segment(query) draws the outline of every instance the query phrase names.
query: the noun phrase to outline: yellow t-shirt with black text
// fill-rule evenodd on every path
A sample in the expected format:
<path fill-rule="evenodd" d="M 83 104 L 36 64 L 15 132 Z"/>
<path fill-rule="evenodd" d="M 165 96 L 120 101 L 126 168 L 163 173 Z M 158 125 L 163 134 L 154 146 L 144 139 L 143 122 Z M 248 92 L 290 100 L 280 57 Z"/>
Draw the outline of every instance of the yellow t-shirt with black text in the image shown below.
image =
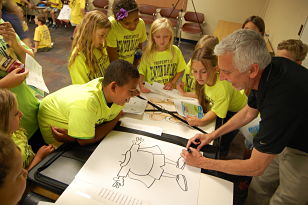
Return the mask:
<path fill-rule="evenodd" d="M 184 83 L 184 91 L 187 92 L 191 92 L 195 90 L 195 80 L 192 73 L 191 62 L 191 60 L 188 61 L 190 62 L 188 62 L 182 78 L 182 82 Z"/>
<path fill-rule="evenodd" d="M 111 23 L 111 29 L 108 34 L 106 39 L 108 47 L 117 48 L 119 59 L 122 59 L 132 63 L 134 62 L 134 56 L 135 52 L 138 48 L 140 43 L 142 43 L 147 39 L 146 30 L 145 24 L 143 20 L 140 18 L 136 28 L 133 32 L 125 28 L 112 16 L 111 16 L 108 18 Z"/>
<path fill-rule="evenodd" d="M 185 70 L 186 68 L 186 63 L 183 57 L 182 53 L 178 47 L 172 44 L 172 48 L 174 52 L 174 56 L 172 56 L 172 52 L 168 50 L 164 51 L 155 51 L 149 59 L 148 57 L 146 61 L 144 57 L 141 60 L 139 67 L 139 73 L 144 76 L 145 81 L 151 84 L 154 82 L 164 84 L 168 82 L 174 78 L 176 74 Z"/>
<path fill-rule="evenodd" d="M 103 77 L 104 76 L 104 72 L 110 63 L 106 49 L 107 48 L 101 48 L 103 49 L 99 50 L 95 48 L 93 52 L 98 63 L 98 72 L 95 73 L 90 71 L 87 65 L 86 64 L 86 58 L 83 53 L 80 52 L 76 57 L 74 63 L 69 67 L 70 77 L 71 75 L 72 84 L 83 84 L 88 82 L 99 77 Z M 75 48 L 72 53 L 76 52 Z"/>
<path fill-rule="evenodd" d="M 60 10 L 61 9 L 63 5 L 61 0 L 48 0 L 48 2 L 53 3 L 54 3 L 54 4 L 50 4 L 50 7 L 59 9 Z M 59 4 L 57 5 L 53 5 L 55 4 Z"/>
<path fill-rule="evenodd" d="M 242 89 L 242 91 L 241 91 L 234 88 L 230 82 L 226 81 L 222 81 L 219 79 L 219 75 L 217 75 L 217 78 L 216 83 L 212 86 L 205 85 L 204 88 L 205 95 L 206 99 L 210 101 L 210 106 L 211 106 L 210 110 L 214 112 L 217 116 L 221 118 L 225 118 L 228 111 L 235 112 L 237 112 L 243 108 L 247 103 L 247 97 Z"/>
<path fill-rule="evenodd" d="M 113 120 L 120 112 L 123 107 L 114 103 L 109 108 L 108 106 L 102 90 L 102 84 L 103 78 L 97 78 L 85 84 L 71 85 L 61 89 L 45 97 L 42 101 L 39 108 L 38 117 L 40 130 L 46 143 L 51 144 L 57 144 L 57 143 L 52 134 L 50 126 L 54 126 L 60 128 L 67 129 L 69 136 L 80 139 L 92 139 L 95 135 L 95 126 L 104 122 Z"/>
<path fill-rule="evenodd" d="M 38 44 L 38 48 L 42 48 L 49 47 L 50 49 L 51 45 L 51 38 L 49 30 L 47 26 L 45 25 L 40 25 L 35 28 L 34 39 L 34 41 L 40 42 Z"/>
<path fill-rule="evenodd" d="M 86 3 L 86 1 L 84 0 L 71 0 L 69 5 L 71 9 L 71 11 L 70 22 L 77 25 L 80 24 L 84 16 L 84 13 L 81 12 L 81 9 L 85 9 Z"/>

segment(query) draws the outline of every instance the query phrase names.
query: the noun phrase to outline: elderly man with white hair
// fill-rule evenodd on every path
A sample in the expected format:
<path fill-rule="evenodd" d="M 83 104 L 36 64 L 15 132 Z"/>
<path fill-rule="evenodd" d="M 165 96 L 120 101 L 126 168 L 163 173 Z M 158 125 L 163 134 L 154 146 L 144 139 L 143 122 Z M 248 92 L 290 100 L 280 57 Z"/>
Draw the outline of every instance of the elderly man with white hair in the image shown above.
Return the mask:
<path fill-rule="evenodd" d="M 271 58 L 267 50 L 264 39 L 254 31 L 241 29 L 231 34 L 220 42 L 215 48 L 215 53 L 218 57 L 218 64 L 220 71 L 220 79 L 230 81 L 236 89 L 252 89 L 247 105 L 225 124 L 210 134 L 197 134 L 188 141 L 187 148 L 192 144 L 198 145 L 197 149 L 190 148 L 191 152 L 183 150 L 181 154 L 187 164 L 205 169 L 214 170 L 236 175 L 254 176 L 249 188 L 246 204 L 269 204 L 273 205 L 282 204 L 308 204 L 307 190 L 308 184 L 308 136 L 307 132 L 308 120 L 308 70 L 286 58 L 276 57 Z M 254 146 L 250 160 L 216 160 L 203 157 L 198 151 L 202 147 L 218 137 L 233 130 L 240 128 L 256 118 L 260 111 L 261 118 L 259 134 L 254 138 Z"/>

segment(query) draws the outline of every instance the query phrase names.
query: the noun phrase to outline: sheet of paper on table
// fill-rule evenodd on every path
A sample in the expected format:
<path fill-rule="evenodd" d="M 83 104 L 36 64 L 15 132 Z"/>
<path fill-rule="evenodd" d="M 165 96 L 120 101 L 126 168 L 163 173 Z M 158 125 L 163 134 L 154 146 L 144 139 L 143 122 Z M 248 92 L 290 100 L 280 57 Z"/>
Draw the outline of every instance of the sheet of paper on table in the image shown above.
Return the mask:
<path fill-rule="evenodd" d="M 47 87 L 43 78 L 42 70 L 42 66 L 31 56 L 28 54 L 26 54 L 25 66 L 29 71 L 29 73 L 26 79 L 26 82 L 27 84 L 32 86 L 47 93 L 49 93 L 49 91 Z"/>
<path fill-rule="evenodd" d="M 147 100 L 145 100 L 141 99 L 136 96 L 137 97 L 130 98 L 129 102 L 125 104 L 123 108 L 123 112 L 128 113 L 134 114 L 141 115 L 143 114 L 146 108 L 147 104 Z"/>
<path fill-rule="evenodd" d="M 145 87 L 151 90 L 151 92 L 156 92 L 160 94 L 162 94 L 171 98 L 176 99 L 182 99 L 195 101 L 197 99 L 181 96 L 177 89 L 167 90 L 163 89 L 164 85 L 159 83 L 154 82 L 152 85 L 146 82 L 145 85 Z"/>
<path fill-rule="evenodd" d="M 149 202 L 151 204 L 179 204 L 177 205 L 197 204 L 200 176 L 200 169 L 186 165 L 180 155 L 180 153 L 183 147 L 148 137 L 130 133 L 113 131 L 105 137 L 76 176 L 75 179 L 79 179 L 108 189 L 117 192 L 117 191 L 135 198 Z"/>

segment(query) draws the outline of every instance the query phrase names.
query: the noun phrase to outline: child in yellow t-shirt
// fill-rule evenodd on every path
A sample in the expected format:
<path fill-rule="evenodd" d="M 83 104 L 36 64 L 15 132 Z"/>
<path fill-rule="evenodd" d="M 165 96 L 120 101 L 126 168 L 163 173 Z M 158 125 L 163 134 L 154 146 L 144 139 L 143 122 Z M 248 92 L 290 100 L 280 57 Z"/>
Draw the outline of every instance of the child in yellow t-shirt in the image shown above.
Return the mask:
<path fill-rule="evenodd" d="M 139 74 L 137 68 L 128 62 L 123 60 L 118 60 L 111 63 L 106 70 L 103 78 L 97 78 L 85 84 L 77 85 L 72 85 L 61 89 L 49 95 L 43 99 L 40 105 L 38 116 L 39 124 L 41 132 L 46 143 L 50 143 L 58 146 L 64 142 L 76 141 L 81 145 L 96 143 L 103 139 L 104 136 L 110 132 L 117 123 L 120 117 L 123 106 L 130 98 L 139 94 L 137 87 L 139 80 Z"/>
<path fill-rule="evenodd" d="M 177 84 L 177 89 L 180 93 L 182 95 L 187 97 L 191 97 L 195 96 L 195 91 L 194 93 L 195 87 L 195 80 L 193 77 L 191 70 L 191 59 L 187 64 L 187 66 L 184 72 L 181 83 Z M 196 50 L 200 48 L 206 47 L 214 49 L 215 46 L 218 42 L 219 41 L 217 37 L 210 35 L 204 35 L 204 36 L 200 38 L 196 45 L 194 50 Z"/>
<path fill-rule="evenodd" d="M 180 50 L 177 46 L 173 45 L 173 37 L 174 39 L 173 29 L 171 23 L 168 19 L 164 18 L 160 18 L 155 20 L 151 26 L 148 42 L 143 55 L 141 61 L 139 68 L 139 72 L 141 75 L 140 84 L 139 84 L 141 92 L 151 92 L 146 88 L 144 86 L 144 81 L 151 83 L 156 82 L 164 84 L 164 89 L 169 90 L 174 88 L 177 81 L 181 76 L 186 68 L 186 64 L 182 54 Z"/>
<path fill-rule="evenodd" d="M 86 12 L 85 7 L 86 9 L 86 0 L 71 0 L 69 4 L 70 8 L 71 8 L 71 12 L 70 21 L 73 26 L 79 25 L 81 23 L 82 19 L 84 16 Z"/>
<path fill-rule="evenodd" d="M 10 205 L 17 204 L 21 199 L 26 187 L 27 176 L 28 174 L 27 170 L 23 168 L 23 163 L 20 151 L 16 146 L 12 140 L 8 137 L 0 133 L 0 162 L 1 166 L 0 173 L 0 193 L 2 204 L 8 204 Z"/>
<path fill-rule="evenodd" d="M 96 78 L 104 76 L 104 72 L 109 64 L 109 60 L 105 46 L 105 38 L 111 27 L 111 25 L 106 15 L 99 11 L 95 10 L 87 13 L 84 18 L 80 25 L 77 29 L 74 38 L 72 46 L 72 52 L 69 61 L 69 70 L 72 81 L 72 84 L 81 84 L 86 83 Z"/>
<path fill-rule="evenodd" d="M 37 15 L 39 16 L 35 16 L 35 20 L 34 18 L 35 24 L 39 25 L 35 28 L 34 37 L 34 51 L 35 53 L 40 51 L 44 52 L 45 51 L 49 51 L 52 47 L 52 45 L 50 33 L 48 28 L 45 23 L 45 19 L 43 15 Z"/>
<path fill-rule="evenodd" d="M 55 149 L 52 145 L 47 146 L 45 145 L 40 148 L 36 155 L 32 150 L 31 146 L 28 144 L 28 140 L 26 135 L 25 130 L 19 127 L 20 121 L 23 115 L 23 114 L 18 108 L 18 104 L 15 95 L 7 89 L 0 89 L 0 110 L 1 114 L 0 125 L 0 132 L 1 132 L 10 136 L 19 148 L 21 152 L 23 161 L 23 167 L 29 170 L 37 164 L 42 160 L 50 153 Z"/>
<path fill-rule="evenodd" d="M 213 53 L 213 48 L 204 47 L 194 51 L 191 62 L 192 73 L 196 81 L 195 88 L 196 97 L 197 97 L 203 109 L 206 113 L 202 119 L 192 116 L 187 116 L 186 119 L 190 126 L 202 126 L 208 124 L 213 121 L 218 117 L 225 120 L 224 122 L 228 121 L 234 114 L 242 109 L 247 103 L 247 97 L 244 92 L 245 91 L 240 91 L 234 88 L 230 82 L 226 81 L 221 81 L 218 73 L 217 72 L 217 57 Z M 227 154 L 230 145 L 237 132 L 238 131 L 234 131 L 225 135 L 221 138 L 221 142 L 220 146 L 221 154 Z"/>
<path fill-rule="evenodd" d="M 135 65 L 139 64 L 139 59 L 134 57 L 137 51 L 142 48 L 142 43 L 147 39 L 145 24 L 143 20 L 139 18 L 138 7 L 135 0 L 115 0 L 112 6 L 112 9 L 114 16 L 109 17 L 111 24 L 112 28 L 107 37 L 107 49 L 110 61 L 111 62 L 117 59 L 122 59 L 127 61 Z"/>
<path fill-rule="evenodd" d="M 48 17 L 49 12 L 52 19 L 52 24 L 51 28 L 54 29 L 56 28 L 56 13 L 60 12 L 61 9 L 63 5 L 61 0 L 46 0 L 48 1 L 43 1 L 41 2 L 48 6 L 45 10 L 44 8 L 45 19 L 47 24 L 50 25 L 48 18 Z"/>

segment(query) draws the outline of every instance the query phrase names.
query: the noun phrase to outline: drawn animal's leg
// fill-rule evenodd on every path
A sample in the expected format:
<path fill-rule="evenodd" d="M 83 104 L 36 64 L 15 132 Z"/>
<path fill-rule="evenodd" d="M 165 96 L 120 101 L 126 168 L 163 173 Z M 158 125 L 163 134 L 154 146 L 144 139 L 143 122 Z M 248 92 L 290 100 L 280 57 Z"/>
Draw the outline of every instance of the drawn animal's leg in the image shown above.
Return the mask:
<path fill-rule="evenodd" d="M 188 189 L 187 181 L 185 176 L 181 174 L 179 174 L 175 175 L 167 172 L 164 172 L 162 176 L 163 177 L 170 178 L 174 178 L 179 186 L 183 191 L 187 191 Z"/>

